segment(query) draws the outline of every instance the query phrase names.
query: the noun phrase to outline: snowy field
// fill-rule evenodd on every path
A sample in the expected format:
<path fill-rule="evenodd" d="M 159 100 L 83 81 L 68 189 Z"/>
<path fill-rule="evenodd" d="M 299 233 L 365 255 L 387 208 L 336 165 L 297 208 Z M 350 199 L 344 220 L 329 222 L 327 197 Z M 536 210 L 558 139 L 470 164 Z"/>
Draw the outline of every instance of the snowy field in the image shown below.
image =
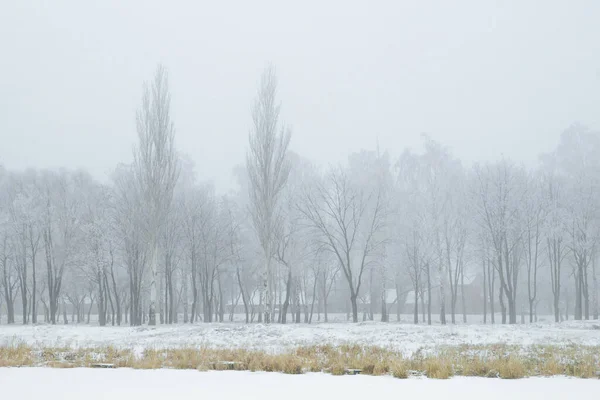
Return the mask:
<path fill-rule="evenodd" d="M 478 400 L 511 399 L 544 400 L 577 398 L 581 400 L 598 398 L 600 391 L 600 380 L 584 380 L 561 377 L 512 380 L 456 377 L 449 380 L 432 380 L 424 378 L 401 380 L 388 377 L 356 376 L 333 376 L 324 374 L 286 375 L 276 373 L 226 372 L 200 372 L 192 370 L 132 370 L 128 369 L 106 370 L 84 369 L 14 368 L 0 368 L 0 384 L 3 398 L 16 399 L 76 400 L 125 399 L 163 400 L 168 399 L 232 399 L 289 400 L 313 398 L 363 399 L 367 398 L 390 399 L 443 399 Z"/>
<path fill-rule="evenodd" d="M 526 346 L 539 344 L 560 345 L 570 344 L 587 345 L 600 345 L 600 321 L 567 321 L 560 323 L 539 323 L 520 325 L 435 325 L 431 326 L 402 323 L 380 323 L 376 322 L 348 323 L 268 325 L 258 324 L 221 323 L 148 327 L 104 327 L 81 325 L 0 326 L 0 345 L 23 343 L 35 346 L 95 347 L 109 345 L 140 350 L 147 348 L 184 347 L 243 348 L 276 352 L 304 345 L 325 344 L 344 344 L 375 345 L 402 351 L 408 355 L 421 348 L 428 349 L 449 345 L 474 344 L 502 344 Z"/>

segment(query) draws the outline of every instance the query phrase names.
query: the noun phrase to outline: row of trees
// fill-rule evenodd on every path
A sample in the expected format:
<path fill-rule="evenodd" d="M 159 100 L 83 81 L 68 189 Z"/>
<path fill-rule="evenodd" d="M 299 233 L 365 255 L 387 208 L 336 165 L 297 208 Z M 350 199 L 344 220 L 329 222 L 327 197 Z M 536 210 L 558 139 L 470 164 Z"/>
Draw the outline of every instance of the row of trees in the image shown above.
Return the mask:
<path fill-rule="evenodd" d="M 145 86 L 142 105 L 137 115 L 138 140 L 133 164 L 117 166 L 109 184 L 101 184 L 84 171 L 0 171 L 0 319 L 12 323 L 58 322 L 90 322 L 91 315 L 97 316 L 99 325 L 225 321 L 239 311 L 247 322 L 312 322 L 314 313 L 327 319 L 330 309 L 342 310 L 355 322 L 378 314 L 386 322 L 394 306 L 399 319 L 403 304 L 410 303 L 416 324 L 421 313 L 428 324 L 436 314 L 442 324 L 467 318 L 469 303 L 483 302 L 484 322 L 494 321 L 499 311 L 502 323 L 516 323 L 518 314 L 528 312 L 530 322 L 535 320 L 541 303 L 553 311 L 556 322 L 572 311 L 575 319 L 598 319 L 598 290 L 596 264 L 600 223 L 599 213 L 600 135 L 577 124 L 564 132 L 555 151 L 542 156 L 537 167 L 528 169 L 505 159 L 466 168 L 447 148 L 425 136 L 421 152 L 406 151 L 396 160 L 378 149 L 351 154 L 347 163 L 323 170 L 288 149 L 292 132 L 280 123 L 276 75 L 271 67 L 262 74 L 254 106 L 246 164 L 236 169 L 240 189 L 221 196 L 210 183 L 197 181 L 192 161 L 176 152 L 174 123 L 170 118 L 170 96 L 166 71 L 160 66 L 153 81 Z M 480 281 L 478 292 L 465 292 L 465 281 Z"/>

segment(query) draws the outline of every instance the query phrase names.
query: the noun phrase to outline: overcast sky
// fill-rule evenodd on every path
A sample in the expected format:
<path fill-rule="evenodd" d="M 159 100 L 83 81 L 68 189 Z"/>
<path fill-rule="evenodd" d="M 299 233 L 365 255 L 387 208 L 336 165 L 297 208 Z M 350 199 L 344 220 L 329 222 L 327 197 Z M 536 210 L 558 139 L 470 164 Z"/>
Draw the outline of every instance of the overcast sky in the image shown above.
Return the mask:
<path fill-rule="evenodd" d="M 250 110 L 261 70 L 271 61 L 277 68 L 283 117 L 293 130 L 292 149 L 319 163 L 336 163 L 362 148 L 375 149 L 377 141 L 395 157 L 406 147 L 418 148 L 422 132 L 449 146 L 465 162 L 498 159 L 502 154 L 530 165 L 540 153 L 555 147 L 560 132 L 575 121 L 600 129 L 600 1 L 295 1 L 149 1 L 145 0 L 59 1 L 0 0 L 0 163 L 8 168 L 45 167 L 83 167 L 103 181 L 118 162 L 131 162 L 135 135 L 135 110 L 140 104 L 143 80 L 150 80 L 159 61 L 169 69 L 177 147 L 194 159 L 200 179 L 214 179 L 219 189 L 228 189 L 233 183 L 231 169 L 244 160 L 250 123 Z"/>

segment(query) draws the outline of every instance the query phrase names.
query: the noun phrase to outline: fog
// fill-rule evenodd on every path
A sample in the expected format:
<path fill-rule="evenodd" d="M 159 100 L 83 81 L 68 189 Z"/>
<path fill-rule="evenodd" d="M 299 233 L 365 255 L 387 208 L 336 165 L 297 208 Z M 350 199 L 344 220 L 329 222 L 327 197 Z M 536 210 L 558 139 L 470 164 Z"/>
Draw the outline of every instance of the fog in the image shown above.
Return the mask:
<path fill-rule="evenodd" d="M 374 2 L 304 2 L 296 6 L 264 1 L 208 3 L 122 2 L 21 2 L 1 5 L 0 30 L 0 322 L 21 323 L 128 325 L 210 322 L 312 323 L 335 313 L 350 321 L 434 323 L 536 323 L 545 316 L 554 321 L 599 319 L 600 177 L 600 4 L 596 2 Z"/>
<path fill-rule="evenodd" d="M 322 165 L 340 162 L 354 151 L 382 147 L 396 157 L 407 147 L 419 147 L 422 132 L 448 146 L 464 162 L 495 160 L 503 155 L 530 165 L 557 144 L 561 132 L 576 121 L 595 128 L 600 126 L 600 27 L 600 4 L 594 1 L 500 2 L 493 1 L 425 2 L 305 1 L 295 4 L 272 1 L 177 2 L 108 0 L 100 2 L 4 0 L 0 16 L 0 163 L 13 170 L 29 167 L 83 167 L 104 182 L 117 163 L 130 162 L 136 138 L 135 112 L 141 101 L 142 82 L 150 79 L 158 63 L 163 63 L 169 73 L 177 148 L 194 160 L 199 177 L 214 180 L 220 192 L 235 187 L 231 168 L 244 162 L 251 120 L 250 111 L 261 70 L 271 62 L 278 72 L 282 118 L 294 131 L 290 149 Z"/>

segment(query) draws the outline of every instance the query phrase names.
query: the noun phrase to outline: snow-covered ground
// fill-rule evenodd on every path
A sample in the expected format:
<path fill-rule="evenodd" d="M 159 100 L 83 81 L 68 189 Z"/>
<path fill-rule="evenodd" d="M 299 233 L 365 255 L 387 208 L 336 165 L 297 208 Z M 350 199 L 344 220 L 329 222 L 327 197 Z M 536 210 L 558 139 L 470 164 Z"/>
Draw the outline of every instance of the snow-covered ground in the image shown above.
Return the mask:
<path fill-rule="evenodd" d="M 107 399 L 114 400 L 128 399 L 160 400 L 169 399 L 232 399 L 289 400 L 313 398 L 335 398 L 348 400 L 371 398 L 384 399 L 403 398 L 480 400 L 509 399 L 545 400 L 577 398 L 582 400 L 598 398 L 600 391 L 600 380 L 584 380 L 561 377 L 545 378 L 533 378 L 510 381 L 497 379 L 456 377 L 449 380 L 431 380 L 424 378 L 415 378 L 400 380 L 389 377 L 355 376 L 334 376 L 323 374 L 285 375 L 276 373 L 226 372 L 200 372 L 192 370 L 141 370 L 119 369 L 114 370 L 25 368 L 0 368 L 0 385 L 3 397 L 8 399 L 85 400 Z"/>
<path fill-rule="evenodd" d="M 138 349 L 151 348 L 203 346 L 217 348 L 232 348 L 263 349 L 269 351 L 279 351 L 303 345 L 322 344 L 343 344 L 376 345 L 403 351 L 407 355 L 421 348 L 435 348 L 447 345 L 476 344 L 494 344 L 499 343 L 525 346 L 537 344 L 563 345 L 567 344 L 600 345 L 600 321 L 568 321 L 561 323 L 540 323 L 520 325 L 435 325 L 431 326 L 402 323 L 383 323 L 371 322 L 354 324 L 350 323 L 268 325 L 258 324 L 221 323 L 148 327 L 104 327 L 81 325 L 0 326 L 0 345 L 23 342 L 35 346 L 53 346 L 94 347 L 108 345 Z"/>

